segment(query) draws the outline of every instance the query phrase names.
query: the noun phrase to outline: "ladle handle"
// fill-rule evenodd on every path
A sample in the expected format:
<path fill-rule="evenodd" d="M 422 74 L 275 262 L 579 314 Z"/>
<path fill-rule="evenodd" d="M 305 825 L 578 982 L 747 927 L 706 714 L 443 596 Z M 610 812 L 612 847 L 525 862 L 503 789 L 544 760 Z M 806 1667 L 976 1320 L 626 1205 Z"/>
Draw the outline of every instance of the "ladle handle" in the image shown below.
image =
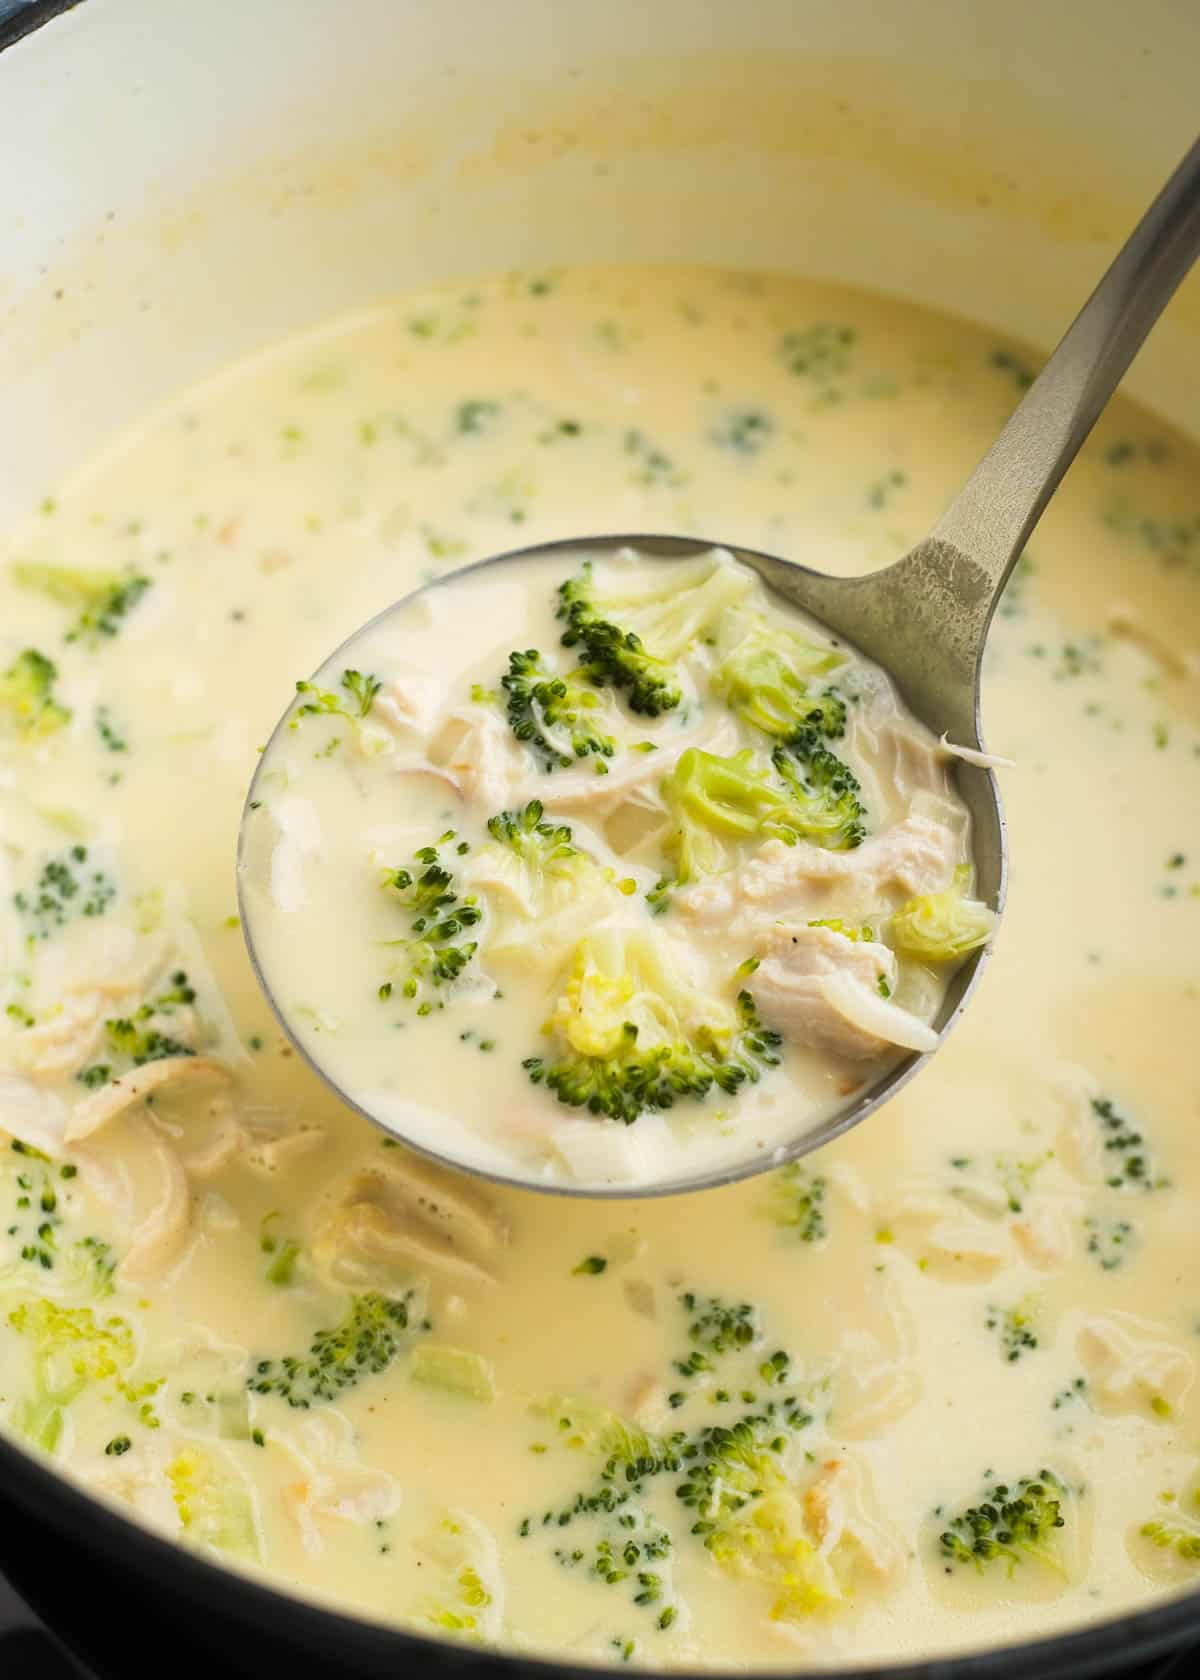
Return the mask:
<path fill-rule="evenodd" d="M 999 593 L 1052 494 L 1158 318 L 1200 253 L 1200 140 L 1196 141 L 1154 200 L 993 444 L 932 531 L 931 539 L 957 548 L 983 570 L 992 590 L 975 604 L 977 638 L 982 645 Z"/>

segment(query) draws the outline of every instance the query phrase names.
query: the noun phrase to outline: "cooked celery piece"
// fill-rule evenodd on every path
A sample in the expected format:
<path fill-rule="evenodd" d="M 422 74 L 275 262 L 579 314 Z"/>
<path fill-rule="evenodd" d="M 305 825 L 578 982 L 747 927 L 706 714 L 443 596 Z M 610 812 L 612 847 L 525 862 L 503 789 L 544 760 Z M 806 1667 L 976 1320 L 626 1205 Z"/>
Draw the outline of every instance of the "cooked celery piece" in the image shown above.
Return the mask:
<path fill-rule="evenodd" d="M 493 1370 L 489 1362 L 476 1353 L 440 1343 L 424 1342 L 416 1345 L 410 1363 L 410 1373 L 414 1381 L 477 1401 L 490 1402 L 495 1398 L 496 1388 Z"/>

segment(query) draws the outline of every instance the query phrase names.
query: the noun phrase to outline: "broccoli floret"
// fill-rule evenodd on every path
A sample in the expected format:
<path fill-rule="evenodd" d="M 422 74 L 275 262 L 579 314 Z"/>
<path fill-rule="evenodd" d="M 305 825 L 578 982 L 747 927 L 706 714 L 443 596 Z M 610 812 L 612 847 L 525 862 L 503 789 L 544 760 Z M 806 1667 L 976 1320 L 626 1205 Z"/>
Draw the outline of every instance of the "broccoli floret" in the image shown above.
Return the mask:
<path fill-rule="evenodd" d="M 184 971 L 177 971 L 171 977 L 170 988 L 158 997 L 141 1005 L 131 1017 L 111 1018 L 104 1023 L 106 1041 L 113 1061 L 89 1064 L 76 1073 L 76 1079 L 87 1088 L 94 1089 L 109 1082 L 115 1075 L 115 1068 L 125 1071 L 154 1061 L 175 1057 L 190 1057 L 197 1054 L 193 1046 L 149 1023 L 158 1017 L 172 1015 L 177 1008 L 193 1004 L 196 995 Z"/>
<path fill-rule="evenodd" d="M 673 570 L 660 588 L 629 594 L 597 585 L 589 562 L 578 576 L 560 585 L 557 616 L 567 624 L 561 644 L 582 649 L 582 672 L 592 683 L 625 691 L 632 711 L 654 717 L 676 707 L 683 695 L 673 663 L 695 646 L 711 638 L 723 615 L 755 586 L 752 575 L 728 561 L 715 559 L 703 562 L 684 583 Z"/>
<path fill-rule="evenodd" d="M 245 1486 L 227 1470 L 219 1467 L 212 1455 L 190 1445 L 177 1455 L 168 1465 L 165 1473 L 185 1537 L 192 1542 L 256 1560 L 261 1556 L 261 1549 L 252 1500 Z"/>
<path fill-rule="evenodd" d="M 844 1601 L 847 1595 L 836 1569 L 843 1561 L 835 1545 L 833 1557 L 825 1556 L 810 1525 L 804 1500 L 785 1473 L 780 1459 L 789 1441 L 774 1418 L 761 1413 L 748 1415 L 731 1427 L 707 1426 L 686 1449 L 689 1463 L 687 1478 L 676 1490 L 678 1499 L 696 1516 L 690 1531 L 701 1539 L 716 1563 L 728 1573 L 757 1581 L 772 1594 L 771 1616 L 778 1620 L 800 1620 Z"/>
<path fill-rule="evenodd" d="M 14 581 L 20 586 L 41 593 L 61 605 L 77 610 L 80 616 L 64 637 L 67 642 L 83 641 L 94 646 L 102 639 L 116 636 L 123 621 L 151 586 L 151 579 L 131 569 L 124 572 L 96 571 L 39 563 L 20 563 L 11 568 Z"/>
<path fill-rule="evenodd" d="M 726 758 L 696 748 L 687 749 L 660 785 L 660 791 L 677 824 L 664 848 L 674 865 L 673 882 L 663 882 L 655 891 L 656 904 L 669 884 L 684 884 L 721 870 L 728 862 L 730 845 L 772 837 L 793 841 L 796 833 L 792 802 L 783 788 L 755 765 L 753 753 L 748 749 Z"/>
<path fill-rule="evenodd" d="M 1062 1573 L 1060 1532 L 1067 1525 L 1063 1509 L 1069 1495 L 1065 1486 L 1050 1470 L 1043 1468 L 1035 1478 L 1024 1477 L 1012 1484 L 990 1482 L 985 1488 L 981 1501 L 951 1520 L 939 1536 L 939 1548 L 948 1568 L 970 1564 L 980 1572 L 1002 1559 L 1010 1576 L 1023 1562 L 1034 1562 Z"/>
<path fill-rule="evenodd" d="M 41 1298 L 18 1305 L 8 1316 L 7 1323 L 30 1343 L 33 1369 L 33 1393 L 17 1405 L 12 1416 L 19 1431 L 46 1452 L 53 1452 L 61 1437 L 65 1410 L 90 1383 L 114 1380 L 120 1392 L 133 1399 L 135 1392 L 123 1380 L 136 1355 L 133 1333 L 126 1320 L 114 1317 L 99 1322 L 90 1307 L 68 1308 L 48 1299 Z"/>
<path fill-rule="evenodd" d="M 614 739 L 599 729 L 592 715 L 602 703 L 594 687 L 584 686 L 572 676 L 559 676 L 547 670 L 537 649 L 510 653 L 508 671 L 500 681 L 506 696 L 506 714 L 514 737 L 532 750 L 546 772 L 566 767 L 593 754 L 600 759 L 612 758 L 616 747 Z"/>
<path fill-rule="evenodd" d="M 677 824 L 663 847 L 674 866 L 673 876 L 664 877 L 650 896 L 655 909 L 663 908 L 673 887 L 719 871 L 728 864 L 730 845 L 776 837 L 790 844 L 803 837 L 835 850 L 859 845 L 864 833 L 858 782 L 851 772 L 814 738 L 803 742 L 807 754 L 802 772 L 789 745 L 778 745 L 771 757 L 778 780 L 757 766 L 749 748 L 726 758 L 693 747 L 684 752 L 659 789 Z"/>
<path fill-rule="evenodd" d="M 54 688 L 58 674 L 56 664 L 35 649 L 25 649 L 0 676 L 0 714 L 17 734 L 28 739 L 42 739 L 62 728 L 71 720 L 71 711 L 54 698 Z"/>
<path fill-rule="evenodd" d="M 400 868 L 385 872 L 381 884 L 411 916 L 409 937 L 387 942 L 401 954 L 401 993 L 406 999 L 420 999 L 417 1014 L 428 1015 L 439 1004 L 426 993 L 449 985 L 460 978 L 479 948 L 477 941 L 461 941 L 462 932 L 479 924 L 483 914 L 472 896 L 460 898 L 453 874 L 442 864 L 438 848 L 456 838 L 450 830 L 435 845 L 421 848 L 414 856 L 419 869 Z M 393 985 L 389 979 L 379 990 L 384 999 L 392 995 Z"/>
<path fill-rule="evenodd" d="M 296 693 L 307 697 L 297 708 L 290 725 L 294 730 L 302 717 L 320 714 L 343 716 L 356 722 L 367 716 L 382 685 L 381 680 L 353 669 L 345 669 L 340 680 L 340 687 L 345 693 L 326 689 L 307 681 L 297 681 Z"/>
<path fill-rule="evenodd" d="M 1156 1170 L 1147 1139 L 1137 1126 L 1123 1115 L 1109 1098 L 1092 1098 L 1091 1104 L 1092 1113 L 1099 1127 L 1105 1153 L 1105 1185 L 1114 1190 L 1152 1190 L 1166 1187 L 1170 1181 Z"/>
<path fill-rule="evenodd" d="M 956 869 L 953 884 L 946 890 L 913 898 L 892 919 L 890 926 L 891 942 L 900 954 L 926 962 L 938 963 L 958 960 L 990 940 L 997 920 L 996 913 L 983 903 L 967 896 L 972 870 L 965 863 Z"/>
<path fill-rule="evenodd" d="M 1009 1363 L 1016 1363 L 1027 1353 L 1037 1349 L 1040 1344 L 1035 1323 L 1038 1315 L 1036 1298 L 1028 1297 L 1007 1309 L 992 1305 L 988 1307 L 985 1322 L 986 1328 L 995 1332 L 1005 1361 Z"/>
<path fill-rule="evenodd" d="M 523 1064 L 535 1084 L 544 1083 L 562 1103 L 630 1124 L 644 1111 L 666 1109 L 682 1098 L 704 1098 L 714 1086 L 730 1095 L 779 1062 L 780 1036 L 762 1025 L 749 992 L 740 992 L 733 1007 L 717 1002 L 697 990 L 672 969 L 661 947 L 646 933 L 607 928 L 584 939 L 577 948 L 569 980 L 546 1029 L 558 1040 L 559 1053 L 554 1058 L 530 1057 Z"/>
<path fill-rule="evenodd" d="M 795 1232 L 800 1240 L 807 1243 L 821 1242 L 827 1234 L 825 1207 L 828 1181 L 824 1176 L 813 1174 L 803 1162 L 793 1161 L 771 1175 L 762 1211 L 776 1225 Z"/>
<path fill-rule="evenodd" d="M 14 893 L 13 904 L 28 923 L 30 939 L 46 939 L 75 916 L 92 918 L 104 915 L 117 896 L 116 886 L 107 873 L 94 867 L 88 870 L 89 852 L 83 845 L 74 845 L 62 853 L 49 858 L 43 866 L 33 890 Z"/>
<path fill-rule="evenodd" d="M 332 1402 L 369 1375 L 381 1373 L 393 1363 L 415 1327 L 416 1316 L 411 1292 L 400 1299 L 392 1299 L 374 1291 L 356 1295 L 340 1325 L 316 1332 L 305 1357 L 290 1356 L 256 1362 L 246 1386 L 259 1395 L 275 1395 L 295 1409 L 308 1409 L 315 1403 Z"/>
<path fill-rule="evenodd" d="M 834 688 L 814 689 L 811 681 L 844 663 L 845 656 L 833 648 L 812 643 L 756 614 L 749 621 L 738 619 L 721 634 L 724 651 L 711 676 L 711 688 L 746 722 L 774 737 L 786 737 L 805 727 L 813 727 L 829 739 L 839 738 L 845 731 L 846 705 Z"/>
<path fill-rule="evenodd" d="M 823 745 L 816 727 L 806 727 L 794 733 L 772 751 L 772 762 L 792 800 L 790 822 L 795 834 L 831 850 L 847 850 L 857 847 L 865 837 L 866 810 L 861 800 L 861 786 L 850 768 Z"/>

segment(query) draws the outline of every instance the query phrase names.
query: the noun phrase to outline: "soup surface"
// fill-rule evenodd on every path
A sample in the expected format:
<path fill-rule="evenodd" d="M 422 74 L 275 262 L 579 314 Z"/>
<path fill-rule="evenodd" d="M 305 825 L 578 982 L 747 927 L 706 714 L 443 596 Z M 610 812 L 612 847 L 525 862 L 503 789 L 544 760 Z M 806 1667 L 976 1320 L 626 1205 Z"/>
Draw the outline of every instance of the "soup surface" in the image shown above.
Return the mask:
<path fill-rule="evenodd" d="M 364 628 L 299 689 L 250 789 L 239 868 L 247 938 L 290 1031 L 334 1086 L 405 1141 L 500 1176 L 607 1187 L 693 1184 L 715 1169 L 782 1160 L 786 1146 L 843 1108 L 909 1050 L 933 1050 L 947 974 L 992 934 L 994 913 L 970 898 L 970 817 L 950 784 L 951 752 L 905 710 L 882 670 L 837 645 L 724 550 L 659 561 L 630 550 L 595 561 L 556 549 L 428 588 Z M 478 1044 L 490 1057 L 486 1089 L 478 1081 Z"/>
<path fill-rule="evenodd" d="M 1195 1578 L 1200 1552 L 1197 1457 L 1197 855 L 1200 460 L 1147 414 L 1116 406 L 1055 501 L 996 621 L 984 695 L 990 744 L 1017 762 L 1005 780 L 1014 876 L 995 955 L 968 1017 L 928 1071 L 867 1125 L 801 1164 L 720 1192 L 615 1205 L 485 1188 L 421 1164 L 333 1098 L 281 1036 L 252 978 L 236 916 L 235 839 L 245 791 L 287 689 L 352 630 L 418 583 L 487 553 L 594 529 L 694 532 L 847 572 L 890 560 L 925 530 L 1031 379 L 1027 356 L 977 329 L 869 298 L 778 278 L 685 270 L 521 274 L 398 302 L 304 338 L 189 394 L 39 509 L 5 544 L 0 615 L 0 1069 L 0 1417 L 65 1469 L 179 1540 L 318 1597 L 447 1636 L 614 1663 L 732 1667 L 879 1660 L 1033 1636 L 1142 1604 Z M 496 1052 L 482 1034 L 463 1041 L 485 1086 Z"/>

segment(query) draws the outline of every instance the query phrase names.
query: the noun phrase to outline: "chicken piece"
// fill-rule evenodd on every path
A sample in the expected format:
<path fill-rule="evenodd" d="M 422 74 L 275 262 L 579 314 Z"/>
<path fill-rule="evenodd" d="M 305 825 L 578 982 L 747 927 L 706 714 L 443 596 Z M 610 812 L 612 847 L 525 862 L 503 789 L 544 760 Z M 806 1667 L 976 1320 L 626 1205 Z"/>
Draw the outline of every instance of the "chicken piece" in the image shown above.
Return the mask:
<path fill-rule="evenodd" d="M 896 984 L 897 964 L 892 951 L 879 942 L 852 939 L 832 928 L 775 924 L 755 945 L 760 964 L 746 984 L 763 1019 L 791 1041 L 855 1059 L 877 1056 L 888 1048 L 887 1043 L 854 1025 L 834 1007 L 825 990 L 825 976 L 847 974 L 881 997 L 881 980 L 890 994 Z"/>
<path fill-rule="evenodd" d="M 209 1083 L 229 1083 L 233 1077 L 226 1066 L 212 1058 L 199 1056 L 171 1056 L 135 1068 L 113 1080 L 77 1104 L 66 1126 L 65 1141 L 72 1145 L 92 1136 L 114 1119 L 168 1085 L 176 1089 Z"/>
<path fill-rule="evenodd" d="M 886 908 L 896 908 L 910 897 L 948 888 L 961 852 L 958 834 L 938 818 L 915 811 L 907 819 L 849 851 L 831 851 L 803 841 L 790 845 L 770 839 L 753 858 L 736 869 L 681 890 L 676 901 L 679 911 L 699 927 L 724 927 L 750 936 L 768 918 L 786 917 L 806 921 L 828 917 L 857 920 Z"/>
<path fill-rule="evenodd" d="M 91 1186 L 113 1204 L 122 1220 L 133 1228 L 117 1273 L 122 1282 L 135 1283 L 160 1276 L 179 1260 L 191 1230 L 191 1195 L 186 1173 L 177 1152 L 156 1122 L 143 1115 L 128 1113 L 98 1138 L 90 1136 L 73 1151 Z"/>
<path fill-rule="evenodd" d="M 309 1124 L 301 1124 L 292 1130 L 278 1135 L 256 1136 L 252 1133 L 246 1134 L 244 1153 L 246 1165 L 259 1176 L 271 1178 L 295 1161 L 323 1146 L 327 1135 L 324 1128 Z"/>
<path fill-rule="evenodd" d="M 283 1500 L 300 1534 L 302 1546 L 309 1555 L 320 1555 L 326 1548 L 320 1525 L 327 1517 L 364 1526 L 385 1522 L 401 1505 L 401 1487 L 389 1473 L 363 1465 L 358 1456 L 355 1433 L 348 1420 L 332 1408 L 306 1418 L 291 1428 L 272 1431 L 272 1443 L 286 1450 L 300 1468 L 300 1479 L 283 1487 Z"/>
<path fill-rule="evenodd" d="M 995 1211 L 976 1210 L 961 1196 L 952 1195 L 940 1187 L 913 1187 L 888 1200 L 879 1225 L 894 1232 L 897 1241 L 919 1262 L 944 1280 L 974 1283 L 990 1278 L 1014 1261 L 1014 1249 L 1008 1222 L 1003 1216 L 1008 1204 L 997 1199 Z"/>
<path fill-rule="evenodd" d="M 0 1132 L 41 1151 L 54 1159 L 60 1158 L 64 1151 L 69 1109 L 61 1097 L 36 1085 L 29 1080 L 0 1072 Z"/>
<path fill-rule="evenodd" d="M 410 668 L 383 687 L 376 695 L 371 708 L 371 718 L 386 725 L 396 733 L 413 732 L 424 737 L 432 730 L 445 697 L 445 683 L 428 672 L 415 668 Z"/>
<path fill-rule="evenodd" d="M 465 1282 L 493 1284 L 496 1280 L 485 1259 L 507 1239 L 507 1228 L 485 1195 L 467 1179 L 397 1150 L 389 1160 L 358 1170 L 317 1226 L 312 1249 L 317 1266 L 334 1276 L 369 1276 L 373 1268 L 427 1269 Z"/>
<path fill-rule="evenodd" d="M 467 705 L 451 713 L 429 747 L 430 761 L 451 775 L 464 796 L 488 816 L 521 803 L 521 788 L 528 771 L 528 757 L 512 736 L 503 716 L 483 705 Z"/>
<path fill-rule="evenodd" d="M 825 1462 L 803 1496 L 806 1519 L 821 1553 L 827 1557 L 837 1549 L 843 1560 L 849 1550 L 855 1578 L 865 1572 L 879 1587 L 892 1588 L 899 1584 L 907 1570 L 907 1554 L 902 1544 L 884 1525 L 877 1513 L 862 1465 L 844 1456 Z"/>
<path fill-rule="evenodd" d="M 1092 1399 L 1103 1410 L 1114 1413 L 1147 1412 L 1166 1421 L 1189 1392 L 1194 1378 L 1194 1359 L 1173 1341 L 1167 1328 L 1123 1312 L 1089 1318 L 1078 1333 L 1077 1350 L 1086 1372 Z"/>
<path fill-rule="evenodd" d="M 36 994 L 52 1002 L 51 1012 L 13 1038 L 8 1051 L 13 1067 L 33 1079 L 50 1082 L 72 1074 L 88 1062 L 101 1045 L 105 1019 L 126 1014 L 141 1001 L 167 966 L 170 949 L 162 935 L 140 935 L 130 928 L 114 925 L 94 932 L 91 940 L 72 939 L 54 946 L 36 968 Z"/>
<path fill-rule="evenodd" d="M 1011 1232 L 1020 1250 L 1030 1264 L 1043 1271 L 1054 1271 L 1063 1268 L 1071 1259 L 1074 1243 L 1072 1222 L 1067 1207 L 1059 1203 L 1043 1201 L 1025 1211 L 1024 1216 L 1012 1222 Z"/>

